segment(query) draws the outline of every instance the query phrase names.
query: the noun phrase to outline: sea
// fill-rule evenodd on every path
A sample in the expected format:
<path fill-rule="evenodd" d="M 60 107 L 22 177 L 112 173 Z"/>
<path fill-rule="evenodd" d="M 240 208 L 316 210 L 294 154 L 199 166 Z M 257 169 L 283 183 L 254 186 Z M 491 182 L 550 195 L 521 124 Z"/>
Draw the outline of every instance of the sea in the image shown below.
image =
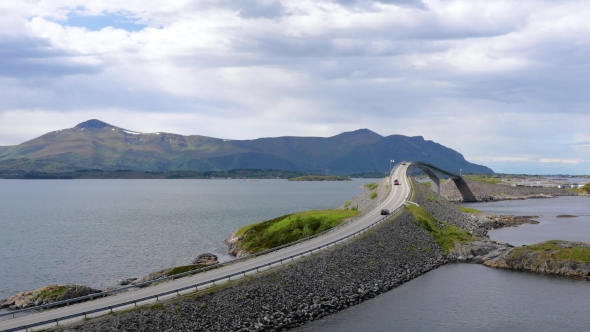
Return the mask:
<path fill-rule="evenodd" d="M 223 261 L 232 259 L 223 241 L 232 231 L 244 225 L 274 218 L 285 214 L 313 209 L 335 208 L 364 190 L 362 185 L 376 180 L 355 179 L 347 182 L 292 182 L 278 180 L 0 180 L 0 299 L 20 291 L 35 289 L 50 284 L 77 283 L 99 288 L 114 286 L 120 279 L 145 275 L 156 270 L 189 263 L 202 252 L 213 252 Z M 587 331 L 590 324 L 590 282 L 570 278 L 488 268 L 470 264 L 449 264 L 432 271 L 374 299 L 301 327 L 294 331 Z M 535 215 L 540 224 L 490 231 L 491 239 L 516 245 L 531 244 L 550 239 L 590 242 L 590 197 L 562 197 L 550 199 L 540 199 L 464 204 L 487 213 L 514 215 Z M 565 213 L 576 218 L 557 218 Z"/>
<path fill-rule="evenodd" d="M 371 300 L 293 330 L 299 332 L 318 331 L 323 332 L 388 331 L 590 331 L 590 282 L 566 277 L 543 275 L 526 272 L 494 269 L 474 264 L 456 263 L 440 267 Z M 532 244 L 551 239 L 590 242 L 590 196 L 580 197 L 568 197 L 462 204 L 488 213 L 510 215 L 535 215 L 540 223 L 490 231 L 491 239 L 516 245 Z M 574 218 L 556 218 L 566 214 L 578 216 Z"/>
<path fill-rule="evenodd" d="M 224 239 L 241 226 L 272 219 L 282 215 L 308 210 L 336 208 L 365 190 L 362 186 L 376 179 L 356 179 L 339 182 L 302 182 L 277 179 L 255 180 L 180 179 L 176 180 L 117 180 L 0 180 L 0 300 L 21 291 L 37 289 L 46 285 L 71 283 L 86 285 L 100 289 L 115 286 L 120 279 L 143 276 L 160 269 L 189 264 L 201 253 L 209 252 L 218 256 L 220 261 L 235 259 L 228 255 Z"/>

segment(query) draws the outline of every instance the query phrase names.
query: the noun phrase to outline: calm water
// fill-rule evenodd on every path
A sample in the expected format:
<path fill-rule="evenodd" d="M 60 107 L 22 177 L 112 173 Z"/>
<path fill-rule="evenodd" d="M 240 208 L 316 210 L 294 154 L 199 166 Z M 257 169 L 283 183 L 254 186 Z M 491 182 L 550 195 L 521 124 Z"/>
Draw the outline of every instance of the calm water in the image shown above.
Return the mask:
<path fill-rule="evenodd" d="M 325 332 L 384 331 L 588 331 L 590 324 L 590 282 L 568 278 L 505 270 L 496 270 L 479 265 L 463 264 L 451 264 L 430 272 L 372 300 L 314 322 L 295 330 L 299 332 L 316 331 Z M 540 215 L 539 225 L 528 225 L 489 232 L 493 239 L 519 245 L 539 242 L 548 239 L 560 239 L 590 242 L 590 197 L 561 197 L 563 198 L 464 204 L 482 211 L 497 214 Z M 554 217 L 560 214 L 573 214 L 581 217 L 570 219 L 558 219 Z"/>
<path fill-rule="evenodd" d="M 548 240 L 557 239 L 575 241 L 590 242 L 590 197 L 585 196 L 577 197 L 561 197 L 549 199 L 536 199 L 512 201 L 505 201 L 486 203 L 470 203 L 462 205 L 495 214 L 516 215 L 535 215 L 540 217 L 535 219 L 541 223 L 534 225 L 525 225 L 515 228 L 507 228 L 495 230 L 489 232 L 491 238 L 498 241 L 510 243 L 516 246 L 532 244 Z M 576 215 L 576 218 L 556 218 L 556 215 Z"/>
<path fill-rule="evenodd" d="M 238 180 L 0 180 L 0 299 L 20 291 L 29 290 L 56 283 L 77 283 L 98 287 L 113 286 L 118 279 L 142 276 L 155 270 L 188 263 L 202 252 L 214 252 L 222 261 L 231 259 L 222 241 L 234 230 L 244 225 L 303 210 L 335 208 L 364 190 L 359 187 L 374 180 L 357 179 L 351 182 L 290 182 L 283 180 L 242 181 Z"/>

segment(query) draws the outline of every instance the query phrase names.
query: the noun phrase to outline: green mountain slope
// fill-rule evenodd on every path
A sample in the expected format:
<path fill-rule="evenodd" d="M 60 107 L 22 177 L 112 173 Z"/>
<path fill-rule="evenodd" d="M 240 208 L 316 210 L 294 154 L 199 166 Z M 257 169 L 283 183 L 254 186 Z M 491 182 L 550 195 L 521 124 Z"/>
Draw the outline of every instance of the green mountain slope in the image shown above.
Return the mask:
<path fill-rule="evenodd" d="M 89 120 L 71 128 L 51 132 L 16 146 L 0 147 L 0 170 L 49 171 L 59 171 L 83 169 L 158 171 L 177 170 L 224 170 L 245 168 L 294 170 L 309 172 L 324 172 L 327 167 L 332 174 L 344 174 L 388 171 L 390 159 L 427 161 L 451 170 L 461 168 L 466 172 L 492 173 L 491 169 L 465 161 L 462 155 L 453 150 L 431 141 L 426 141 L 421 137 L 409 137 L 398 135 L 383 137 L 367 129 L 343 133 L 329 138 L 313 137 L 291 137 L 263 138 L 252 140 L 227 140 L 195 135 L 185 136 L 168 133 L 139 133 L 114 126 L 98 120 Z"/>

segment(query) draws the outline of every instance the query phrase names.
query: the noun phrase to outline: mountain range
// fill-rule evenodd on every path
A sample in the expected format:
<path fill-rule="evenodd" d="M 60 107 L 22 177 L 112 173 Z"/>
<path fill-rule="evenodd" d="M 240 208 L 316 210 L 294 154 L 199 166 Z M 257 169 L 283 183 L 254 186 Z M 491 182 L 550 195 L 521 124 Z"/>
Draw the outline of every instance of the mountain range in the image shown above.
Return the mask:
<path fill-rule="evenodd" d="M 303 171 L 313 173 L 356 174 L 389 171 L 390 160 L 425 161 L 451 171 L 462 169 L 464 173 L 494 173 L 490 168 L 467 162 L 460 153 L 432 141 L 424 140 L 422 136 L 410 137 L 400 135 L 382 136 L 365 128 L 329 137 L 290 137 L 262 138 L 250 140 L 229 140 L 196 135 L 186 136 L 164 132 L 141 133 L 114 126 L 99 120 L 93 119 L 81 123 L 72 128 L 54 131 L 18 145 L 0 147 L 0 170 L 40 171 L 53 172 L 87 169 L 152 171 L 193 170 L 270 169 Z"/>

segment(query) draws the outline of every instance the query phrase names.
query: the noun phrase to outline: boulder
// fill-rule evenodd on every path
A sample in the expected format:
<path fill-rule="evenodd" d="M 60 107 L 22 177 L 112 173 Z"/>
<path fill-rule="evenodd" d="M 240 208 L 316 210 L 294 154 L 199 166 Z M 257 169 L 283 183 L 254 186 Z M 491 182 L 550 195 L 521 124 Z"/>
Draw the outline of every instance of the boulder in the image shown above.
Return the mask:
<path fill-rule="evenodd" d="M 218 264 L 218 257 L 215 255 L 211 253 L 204 253 L 200 255 L 194 260 L 193 260 L 192 264 L 211 265 Z"/>
<path fill-rule="evenodd" d="M 102 292 L 101 290 L 91 288 L 83 285 L 66 284 L 64 285 L 50 285 L 35 290 L 22 292 L 18 293 L 0 301 L 0 309 L 4 309 L 15 310 L 47 304 L 75 298 Z"/>

